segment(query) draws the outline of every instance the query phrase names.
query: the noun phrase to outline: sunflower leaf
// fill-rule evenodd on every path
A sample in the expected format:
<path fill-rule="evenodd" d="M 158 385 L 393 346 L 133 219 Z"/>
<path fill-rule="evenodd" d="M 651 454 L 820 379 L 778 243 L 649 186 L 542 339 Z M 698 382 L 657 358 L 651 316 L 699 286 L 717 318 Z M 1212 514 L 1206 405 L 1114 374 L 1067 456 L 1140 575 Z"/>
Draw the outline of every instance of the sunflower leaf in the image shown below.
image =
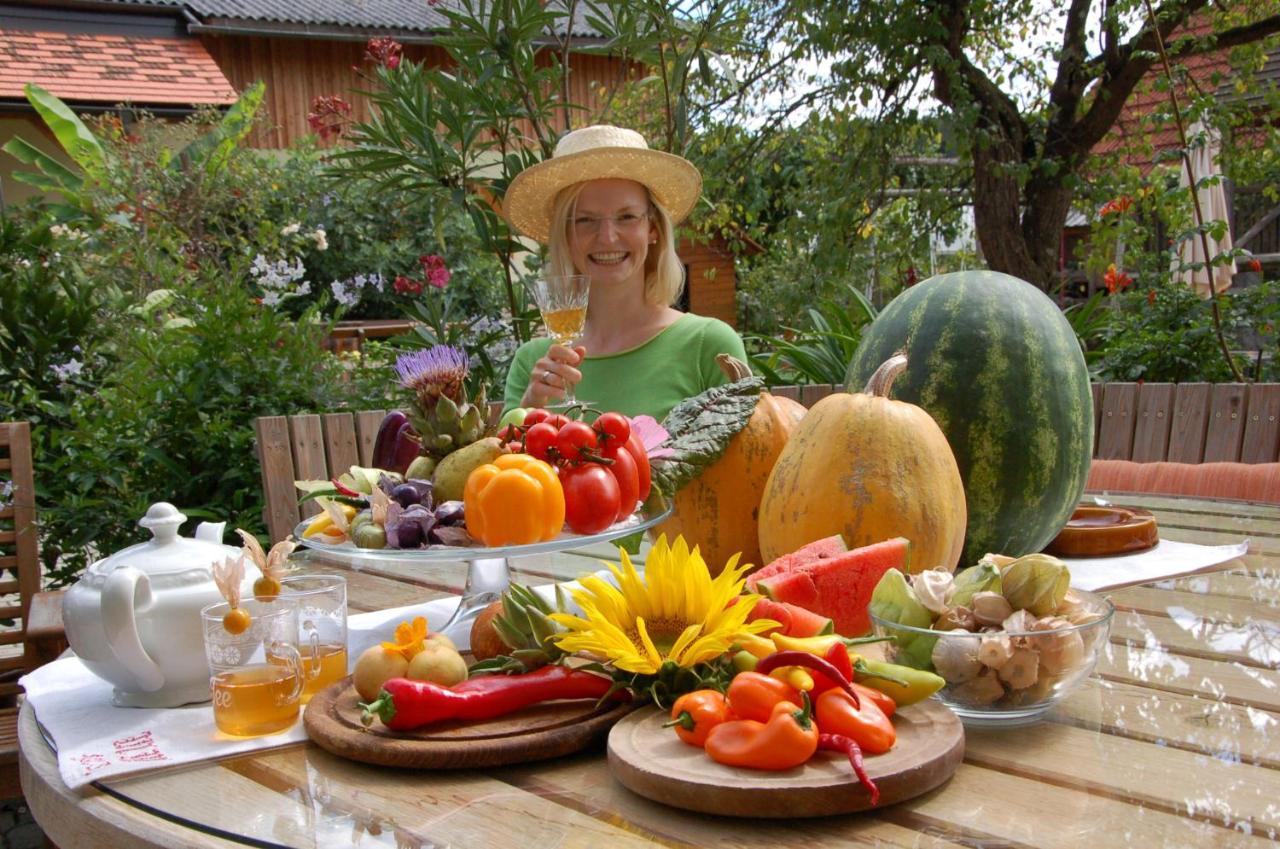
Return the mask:
<path fill-rule="evenodd" d="M 652 474 L 653 485 L 668 495 L 674 495 L 706 467 L 721 457 L 732 439 L 745 427 L 756 407 L 763 388 L 763 379 L 753 376 L 712 388 L 677 405 L 663 421 L 663 427 L 670 433 L 666 446 L 672 449 L 673 455 L 653 460 Z"/>

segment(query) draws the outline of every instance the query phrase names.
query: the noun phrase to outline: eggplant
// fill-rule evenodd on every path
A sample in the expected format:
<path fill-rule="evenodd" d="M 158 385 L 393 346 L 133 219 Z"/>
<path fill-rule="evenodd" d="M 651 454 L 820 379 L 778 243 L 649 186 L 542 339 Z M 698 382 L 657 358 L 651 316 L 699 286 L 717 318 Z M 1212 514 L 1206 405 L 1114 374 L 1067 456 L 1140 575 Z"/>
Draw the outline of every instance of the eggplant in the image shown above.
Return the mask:
<path fill-rule="evenodd" d="M 380 469 L 390 469 L 395 457 L 394 451 L 397 441 L 397 436 L 401 429 L 407 422 L 407 416 L 401 411 L 390 411 L 385 415 L 379 426 L 375 439 L 372 455 L 372 467 Z"/>
<path fill-rule="evenodd" d="M 403 475 L 413 461 L 421 452 L 422 445 L 411 423 L 406 420 L 397 432 L 394 442 L 391 464 L 385 468 Z"/>

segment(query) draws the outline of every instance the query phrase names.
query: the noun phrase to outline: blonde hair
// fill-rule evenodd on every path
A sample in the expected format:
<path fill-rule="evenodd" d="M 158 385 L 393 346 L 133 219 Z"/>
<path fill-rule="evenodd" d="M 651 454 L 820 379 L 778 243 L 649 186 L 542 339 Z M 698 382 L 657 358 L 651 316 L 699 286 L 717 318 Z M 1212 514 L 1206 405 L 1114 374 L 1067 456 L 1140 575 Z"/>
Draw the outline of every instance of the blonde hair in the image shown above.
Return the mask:
<path fill-rule="evenodd" d="M 673 224 L 668 212 L 645 188 L 651 219 L 657 230 L 657 240 L 647 253 L 645 267 L 644 297 L 648 304 L 671 306 L 678 301 L 684 286 L 684 267 L 677 254 Z M 551 228 L 548 241 L 547 268 L 552 273 L 562 275 L 581 273 L 573 264 L 569 242 L 578 199 L 587 182 L 571 184 L 557 194 L 553 208 Z"/>

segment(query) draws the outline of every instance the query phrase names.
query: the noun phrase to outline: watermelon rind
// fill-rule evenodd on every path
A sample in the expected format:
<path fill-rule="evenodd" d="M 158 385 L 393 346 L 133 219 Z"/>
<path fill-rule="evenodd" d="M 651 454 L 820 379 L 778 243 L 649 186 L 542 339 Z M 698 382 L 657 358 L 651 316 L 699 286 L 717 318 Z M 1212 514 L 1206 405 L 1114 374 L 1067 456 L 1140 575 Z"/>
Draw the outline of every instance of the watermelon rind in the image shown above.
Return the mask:
<path fill-rule="evenodd" d="M 1093 450 L 1093 406 L 1089 376 L 1077 337 L 1056 303 L 1031 284 L 999 272 L 976 270 L 937 275 L 899 294 L 864 331 L 862 338 L 845 378 L 851 389 L 860 392 L 875 369 L 899 349 L 907 350 L 908 367 L 895 381 L 889 396 L 921 406 L 933 417 L 950 443 L 964 484 L 969 518 L 960 567 L 975 564 L 987 551 L 1016 556 L 1041 550 L 1067 522 L 1084 489 Z"/>

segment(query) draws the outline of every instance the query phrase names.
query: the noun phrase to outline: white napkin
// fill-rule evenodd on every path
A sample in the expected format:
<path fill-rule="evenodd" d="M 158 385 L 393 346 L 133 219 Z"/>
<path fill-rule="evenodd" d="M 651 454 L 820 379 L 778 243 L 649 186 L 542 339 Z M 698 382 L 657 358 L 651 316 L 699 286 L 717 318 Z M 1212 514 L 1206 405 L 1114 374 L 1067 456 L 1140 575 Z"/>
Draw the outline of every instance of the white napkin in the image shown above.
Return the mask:
<path fill-rule="evenodd" d="M 1090 558 L 1062 558 L 1071 572 L 1071 586 L 1090 591 L 1113 589 L 1147 583 L 1164 578 L 1174 578 L 1206 571 L 1247 553 L 1249 544 L 1247 539 L 1238 544 L 1210 546 L 1162 539 L 1151 549 L 1130 554 Z"/>
<path fill-rule="evenodd" d="M 248 739 L 230 737 L 216 730 L 210 703 L 173 708 L 121 708 L 112 703 L 112 686 L 89 671 L 77 657 L 66 657 L 44 665 L 21 679 L 27 699 L 57 752 L 60 775 L 70 789 L 111 776 L 293 744 L 307 739 L 302 721 L 281 733 Z M 420 604 L 349 616 L 348 625 L 348 654 L 351 664 L 367 647 L 391 638 L 395 623 L 425 615 L 430 630 L 440 629 L 457 606 L 457 598 L 443 598 Z M 536 588 L 542 597 L 552 600 L 554 585 Z M 466 641 L 454 639 L 464 650 Z M 611 580 L 609 572 L 596 573 Z"/>

